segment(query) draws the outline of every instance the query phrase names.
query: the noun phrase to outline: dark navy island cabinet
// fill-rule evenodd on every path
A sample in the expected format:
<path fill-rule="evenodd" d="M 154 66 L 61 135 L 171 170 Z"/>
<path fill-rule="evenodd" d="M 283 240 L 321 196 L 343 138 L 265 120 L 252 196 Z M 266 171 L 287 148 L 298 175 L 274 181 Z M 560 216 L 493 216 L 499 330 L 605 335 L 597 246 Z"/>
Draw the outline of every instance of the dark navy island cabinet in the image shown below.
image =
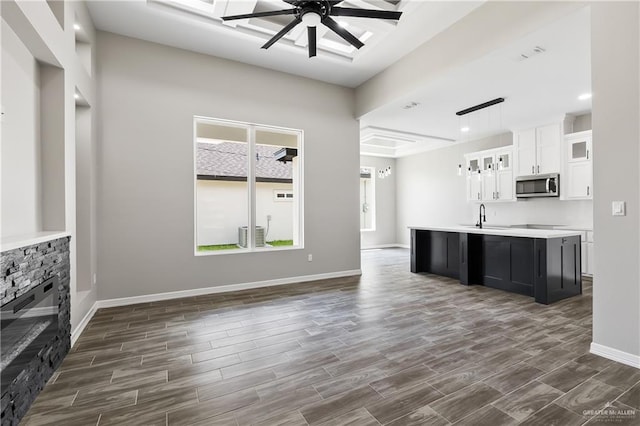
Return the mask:
<path fill-rule="evenodd" d="M 457 279 L 464 285 L 482 285 L 534 297 L 536 302 L 546 304 L 577 295 L 582 294 L 581 268 L 580 235 L 554 238 L 534 238 L 419 229 L 411 228 L 411 272 L 426 272 Z"/>

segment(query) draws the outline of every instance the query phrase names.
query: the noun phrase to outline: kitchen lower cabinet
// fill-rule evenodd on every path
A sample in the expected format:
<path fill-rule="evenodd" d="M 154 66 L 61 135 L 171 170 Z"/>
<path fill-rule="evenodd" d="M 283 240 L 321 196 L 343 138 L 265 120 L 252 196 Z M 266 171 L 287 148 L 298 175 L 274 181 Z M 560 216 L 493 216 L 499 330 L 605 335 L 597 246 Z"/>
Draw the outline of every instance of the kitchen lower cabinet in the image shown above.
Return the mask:
<path fill-rule="evenodd" d="M 534 239 L 483 235 L 481 239 L 483 258 L 481 273 L 479 282 L 486 286 L 534 297 Z"/>
<path fill-rule="evenodd" d="M 462 285 L 481 285 L 533 297 L 537 303 L 547 304 L 582 293 L 582 253 L 580 235 L 558 238 L 531 238 L 459 232 L 448 232 L 419 229 L 411 229 L 411 272 L 426 272 L 458 279 Z"/>
<path fill-rule="evenodd" d="M 412 233 L 412 271 L 419 269 L 423 271 L 428 271 L 434 274 L 454 278 L 459 278 L 460 267 L 459 262 L 459 234 L 454 232 L 442 232 L 414 230 Z M 418 241 L 419 246 L 414 250 L 414 241 Z M 413 254 L 419 252 L 419 258 Z"/>

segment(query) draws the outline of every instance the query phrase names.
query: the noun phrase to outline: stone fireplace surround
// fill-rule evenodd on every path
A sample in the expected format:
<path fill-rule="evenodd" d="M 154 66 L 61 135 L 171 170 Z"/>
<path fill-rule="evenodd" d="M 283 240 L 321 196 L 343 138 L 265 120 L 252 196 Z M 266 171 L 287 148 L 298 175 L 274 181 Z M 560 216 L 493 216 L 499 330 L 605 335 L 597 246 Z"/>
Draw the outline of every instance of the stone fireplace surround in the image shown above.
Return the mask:
<path fill-rule="evenodd" d="M 2 251 L 0 259 L 0 293 L 1 305 L 14 300 L 55 275 L 58 275 L 58 334 L 41 348 L 37 355 L 30 361 L 23 371 L 8 387 L 6 392 L 2 394 L 0 402 L 0 425 L 17 425 L 44 386 L 70 350 L 70 289 L 69 236 L 64 236 L 50 240 Z"/>

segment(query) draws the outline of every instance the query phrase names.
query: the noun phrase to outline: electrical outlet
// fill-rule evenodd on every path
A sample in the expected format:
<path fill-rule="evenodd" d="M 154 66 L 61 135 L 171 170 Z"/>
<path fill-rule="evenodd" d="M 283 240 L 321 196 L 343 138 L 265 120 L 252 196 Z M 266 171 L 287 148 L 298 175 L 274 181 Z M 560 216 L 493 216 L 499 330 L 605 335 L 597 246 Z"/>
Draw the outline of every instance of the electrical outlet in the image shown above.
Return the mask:
<path fill-rule="evenodd" d="M 312 262 L 313 259 L 312 254 L 308 254 L 308 262 Z"/>

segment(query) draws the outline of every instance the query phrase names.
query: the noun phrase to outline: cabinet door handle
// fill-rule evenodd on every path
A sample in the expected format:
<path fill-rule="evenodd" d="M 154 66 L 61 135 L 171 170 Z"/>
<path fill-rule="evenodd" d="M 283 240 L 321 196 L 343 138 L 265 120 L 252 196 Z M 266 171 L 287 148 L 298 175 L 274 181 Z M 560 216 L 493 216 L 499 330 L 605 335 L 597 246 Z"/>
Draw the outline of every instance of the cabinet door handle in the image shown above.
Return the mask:
<path fill-rule="evenodd" d="M 586 159 L 589 159 L 589 150 L 587 150 L 586 153 Z"/>
<path fill-rule="evenodd" d="M 587 186 L 587 196 L 590 195 L 590 186 Z"/>
<path fill-rule="evenodd" d="M 536 173 L 535 172 L 534 165 L 532 165 L 532 174 Z"/>
<path fill-rule="evenodd" d="M 537 166 L 537 172 L 539 175 L 540 171 L 539 172 L 540 168 L 538 164 Z"/>

